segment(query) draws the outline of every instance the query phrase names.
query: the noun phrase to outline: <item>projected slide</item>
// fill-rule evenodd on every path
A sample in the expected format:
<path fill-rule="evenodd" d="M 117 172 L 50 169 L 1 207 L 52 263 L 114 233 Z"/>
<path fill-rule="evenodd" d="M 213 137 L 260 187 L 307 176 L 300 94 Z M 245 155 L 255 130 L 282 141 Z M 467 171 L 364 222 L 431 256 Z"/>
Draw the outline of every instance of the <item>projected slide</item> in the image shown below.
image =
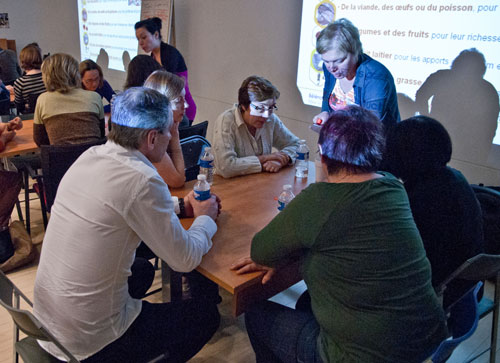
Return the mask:
<path fill-rule="evenodd" d="M 330 21 L 345 17 L 352 21 L 359 29 L 364 52 L 385 65 L 391 72 L 394 77 L 398 93 L 406 95 L 410 99 L 415 100 L 416 93 L 430 76 L 439 70 L 449 70 L 453 61 L 463 49 L 475 48 L 484 55 L 486 62 L 486 72 L 483 79 L 492 84 L 498 94 L 500 87 L 500 34 L 499 30 L 500 16 L 500 5 L 499 1 L 427 0 L 401 1 L 391 0 L 382 1 L 349 0 L 303 0 L 297 84 L 305 104 L 321 107 L 323 85 L 324 81 L 321 56 L 315 52 L 316 36 Z M 500 128 L 498 128 L 493 142 L 500 145 Z"/>
<path fill-rule="evenodd" d="M 101 64 L 107 62 L 109 68 L 115 70 L 124 71 L 123 58 L 132 59 L 137 53 L 138 43 L 135 35 L 134 24 L 140 20 L 141 8 L 141 0 L 78 0 L 79 28 L 81 59 L 91 59 Z"/>

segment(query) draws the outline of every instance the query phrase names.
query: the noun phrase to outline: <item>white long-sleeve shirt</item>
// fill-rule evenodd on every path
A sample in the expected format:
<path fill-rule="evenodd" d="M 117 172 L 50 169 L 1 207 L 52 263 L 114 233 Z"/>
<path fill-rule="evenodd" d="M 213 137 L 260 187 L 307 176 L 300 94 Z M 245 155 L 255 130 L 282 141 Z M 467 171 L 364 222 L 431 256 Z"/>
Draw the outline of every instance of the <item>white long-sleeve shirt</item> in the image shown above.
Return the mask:
<path fill-rule="evenodd" d="M 174 270 L 182 272 L 190 271 L 199 265 L 202 257 L 212 246 L 211 239 L 217 229 L 215 222 L 208 216 L 199 216 L 188 231 L 184 229 L 174 211 L 174 204 L 167 186 L 149 160 L 139 151 L 126 149 L 108 140 L 105 145 L 94 147 L 85 152 L 67 172 L 60 184 L 45 237 L 35 283 L 34 300 L 34 313 L 61 342 L 71 352 L 79 359 L 87 358 L 118 338 L 126 331 L 141 311 L 142 301 L 130 298 L 127 281 L 138 244 L 143 241 Z M 39 342 L 47 351 L 61 359 L 66 359 L 52 343 Z"/>
<path fill-rule="evenodd" d="M 261 164 L 257 156 L 271 154 L 273 147 L 280 151 L 289 155 L 292 162 L 296 159 L 296 150 L 299 144 L 299 139 L 285 127 L 276 114 L 271 114 L 264 126 L 256 131 L 255 137 L 250 133 L 236 104 L 234 107 L 226 111 L 219 116 L 215 122 L 213 138 L 216 172 L 226 178 L 235 176 L 262 172 L 262 168 Z"/>

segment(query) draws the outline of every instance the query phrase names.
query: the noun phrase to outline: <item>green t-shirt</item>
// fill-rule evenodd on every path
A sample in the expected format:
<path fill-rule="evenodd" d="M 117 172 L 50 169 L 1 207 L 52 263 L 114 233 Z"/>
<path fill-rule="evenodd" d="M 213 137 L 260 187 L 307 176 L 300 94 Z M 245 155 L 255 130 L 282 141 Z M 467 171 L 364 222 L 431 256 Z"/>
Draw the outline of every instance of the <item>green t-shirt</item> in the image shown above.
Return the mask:
<path fill-rule="evenodd" d="M 293 258 L 303 257 L 302 273 L 310 293 L 313 312 L 321 328 L 319 339 L 322 355 L 329 362 L 339 361 L 374 362 L 418 362 L 428 357 L 446 335 L 445 317 L 431 284 L 431 271 L 419 233 L 413 220 L 407 196 L 401 183 L 390 174 L 383 173 L 384 177 L 360 183 L 317 183 L 310 186 L 301 193 L 267 226 L 254 236 L 251 252 L 252 259 L 258 263 L 270 266 L 278 266 Z"/>

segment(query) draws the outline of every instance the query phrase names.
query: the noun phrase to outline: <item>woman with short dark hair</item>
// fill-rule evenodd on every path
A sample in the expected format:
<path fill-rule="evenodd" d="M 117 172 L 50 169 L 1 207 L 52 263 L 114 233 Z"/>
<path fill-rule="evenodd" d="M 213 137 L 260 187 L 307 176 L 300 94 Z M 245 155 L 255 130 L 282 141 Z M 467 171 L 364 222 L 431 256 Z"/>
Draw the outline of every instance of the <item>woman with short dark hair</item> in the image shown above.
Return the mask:
<path fill-rule="evenodd" d="M 108 113 L 112 112 L 110 106 L 112 98 L 115 93 L 111 86 L 104 78 L 102 70 L 100 66 L 96 63 L 90 59 L 86 59 L 80 63 L 79 68 L 80 75 L 82 80 L 82 88 L 86 90 L 97 92 L 101 97 L 101 99 L 104 98 L 108 101 L 108 105 L 104 106 L 104 112 Z"/>
<path fill-rule="evenodd" d="M 124 88 L 125 90 L 132 87 L 142 87 L 146 79 L 155 71 L 161 69 L 161 65 L 153 59 L 153 58 L 143 54 L 134 57 L 129 64 L 127 71 L 126 82 L 125 80 Z"/>
<path fill-rule="evenodd" d="M 426 116 L 415 116 L 397 124 L 387 138 L 387 156 L 383 158 L 387 166 L 387 170 L 403 180 L 406 191 L 408 195 L 413 217 L 418 228 L 432 269 L 432 283 L 434 287 L 438 286 L 465 261 L 483 251 L 483 235 L 481 210 L 472 188 L 460 171 L 447 166 L 452 154 L 452 145 L 450 137 L 444 126 L 434 119 Z M 455 281 L 445 290 L 443 303 L 444 307 L 457 300 L 475 284 L 464 281 Z"/>
<path fill-rule="evenodd" d="M 293 309 L 268 301 L 254 305 L 245 313 L 246 326 L 258 362 L 421 362 L 430 356 L 447 334 L 444 314 L 431 283 L 431 271 L 420 237 L 413 220 L 404 188 L 400 182 L 390 174 L 376 171 L 382 156 L 384 142 L 381 123 L 374 114 L 357 106 L 349 106 L 332 114 L 320 131 L 319 146 L 323 168 L 328 172 L 327 182 L 312 184 L 298 195 L 262 230 L 254 236 L 251 248 L 251 258 L 242 259 L 232 267 L 240 273 L 264 269 L 263 283 L 267 282 L 275 269 L 296 260 L 301 261 L 301 271 L 311 297 L 310 308 Z"/>
<path fill-rule="evenodd" d="M 291 164 L 295 161 L 296 151 L 300 140 L 292 133 L 286 127 L 275 113 L 277 109 L 276 103 L 280 93 L 270 81 L 262 77 L 254 75 L 246 78 L 242 83 L 238 91 L 238 103 L 221 114 L 215 121 L 213 147 L 217 173 L 226 178 L 247 174 L 258 173 L 262 171 L 271 172 L 277 172 L 287 165 Z M 278 150 L 273 152 L 273 148 Z"/>
<path fill-rule="evenodd" d="M 19 113 L 33 113 L 36 105 L 36 100 L 40 94 L 47 91 L 43 82 L 41 69 L 42 59 L 41 50 L 34 42 L 21 50 L 20 57 L 21 66 L 25 73 L 24 75 L 16 79 L 14 83 L 15 104 Z"/>

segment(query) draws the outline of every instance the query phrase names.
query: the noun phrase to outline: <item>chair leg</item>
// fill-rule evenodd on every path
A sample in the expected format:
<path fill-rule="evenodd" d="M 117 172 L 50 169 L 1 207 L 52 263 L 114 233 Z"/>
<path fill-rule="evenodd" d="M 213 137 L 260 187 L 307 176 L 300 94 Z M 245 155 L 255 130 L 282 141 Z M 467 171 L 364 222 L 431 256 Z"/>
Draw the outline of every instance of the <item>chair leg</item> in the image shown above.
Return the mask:
<path fill-rule="evenodd" d="M 18 326 L 14 322 L 13 330 L 14 328 L 13 341 L 13 352 L 14 356 L 13 357 L 13 361 L 14 363 L 18 363 L 19 361 L 19 355 L 16 349 L 15 343 L 19 341 L 19 330 Z M 14 293 L 14 307 L 18 309 L 19 309 L 20 305 L 20 301 L 18 293 Z"/>
<path fill-rule="evenodd" d="M 19 200 L 19 198 L 16 202 L 16 208 L 18 215 L 19 220 L 23 223 L 24 223 L 24 218 L 22 212 L 21 206 Z"/>
<path fill-rule="evenodd" d="M 29 197 L 29 177 L 28 173 L 25 169 L 23 172 L 24 179 L 25 199 L 25 213 L 26 229 L 29 235 L 31 235 L 30 224 L 30 218 Z"/>
<path fill-rule="evenodd" d="M 499 321 L 500 303 L 500 273 L 498 273 L 496 277 L 495 286 L 494 305 L 492 321 L 491 343 L 490 352 L 490 363 L 495 363 L 496 359 L 497 342 L 498 336 L 498 325 Z"/>
<path fill-rule="evenodd" d="M 47 207 L 45 201 L 45 194 L 44 187 L 42 182 L 39 182 L 38 185 L 39 185 L 40 201 L 42 216 L 44 227 L 45 231 L 47 228 L 48 221 L 47 212 Z"/>
<path fill-rule="evenodd" d="M 168 280 L 170 283 L 170 302 L 182 300 L 182 273 L 174 271 L 162 260 L 161 262 L 162 284 L 162 290 L 163 288 L 162 297 L 164 302 L 167 301 L 168 296 L 167 295 L 167 289 L 165 288 Z"/>

